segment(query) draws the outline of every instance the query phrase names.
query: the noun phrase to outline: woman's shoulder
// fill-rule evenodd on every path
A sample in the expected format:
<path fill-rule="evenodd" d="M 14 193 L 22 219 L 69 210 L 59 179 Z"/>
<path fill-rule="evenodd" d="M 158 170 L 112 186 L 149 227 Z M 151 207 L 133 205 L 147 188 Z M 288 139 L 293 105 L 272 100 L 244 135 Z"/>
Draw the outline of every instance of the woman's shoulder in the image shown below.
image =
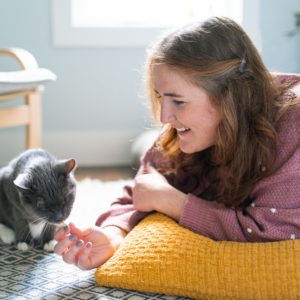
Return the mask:
<path fill-rule="evenodd" d="M 297 143 L 297 145 L 300 141 L 300 103 L 298 104 L 292 105 L 286 109 L 285 109 L 284 113 L 282 113 L 279 119 L 277 119 L 275 126 L 276 130 L 279 140 L 283 140 L 283 141 L 291 143 Z"/>
<path fill-rule="evenodd" d="M 272 76 L 274 76 L 279 79 L 280 83 L 284 84 L 288 84 L 289 85 L 294 86 L 300 83 L 300 74 L 294 73 L 279 73 L 271 72 Z"/>
<path fill-rule="evenodd" d="M 283 127 L 299 124 L 300 120 L 300 74 L 281 74 L 277 76 L 282 84 L 288 84 L 289 87 L 286 91 L 283 98 L 285 103 L 279 112 L 276 124 L 276 128 L 279 125 L 285 125 Z"/>
<path fill-rule="evenodd" d="M 281 113 L 281 114 L 276 123 L 277 127 L 279 125 L 284 125 L 284 127 L 289 126 L 287 127 L 295 125 L 300 122 L 300 100 L 299 98 L 299 103 L 295 103 L 283 109 L 285 110 Z"/>
<path fill-rule="evenodd" d="M 274 169 L 281 172 L 293 169 L 299 165 L 300 155 L 300 105 L 293 105 L 287 109 L 277 121 L 276 124 L 276 129 L 278 138 L 277 143 L 277 152 L 276 161 L 274 165 Z"/>

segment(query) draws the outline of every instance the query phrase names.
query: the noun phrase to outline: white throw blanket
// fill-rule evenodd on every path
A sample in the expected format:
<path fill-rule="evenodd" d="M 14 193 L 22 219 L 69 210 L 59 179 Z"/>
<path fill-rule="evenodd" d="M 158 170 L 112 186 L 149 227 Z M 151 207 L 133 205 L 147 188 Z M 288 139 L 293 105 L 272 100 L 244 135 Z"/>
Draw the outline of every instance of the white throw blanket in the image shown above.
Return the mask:
<path fill-rule="evenodd" d="M 76 199 L 70 216 L 66 221 L 67 224 L 71 222 L 77 225 L 81 228 L 85 228 L 94 225 L 100 213 L 107 209 L 114 200 L 118 197 L 122 195 L 122 190 L 125 184 L 131 183 L 130 179 L 126 180 L 108 181 L 102 181 L 95 179 L 91 179 L 87 178 L 83 180 L 78 182 L 77 188 Z"/>

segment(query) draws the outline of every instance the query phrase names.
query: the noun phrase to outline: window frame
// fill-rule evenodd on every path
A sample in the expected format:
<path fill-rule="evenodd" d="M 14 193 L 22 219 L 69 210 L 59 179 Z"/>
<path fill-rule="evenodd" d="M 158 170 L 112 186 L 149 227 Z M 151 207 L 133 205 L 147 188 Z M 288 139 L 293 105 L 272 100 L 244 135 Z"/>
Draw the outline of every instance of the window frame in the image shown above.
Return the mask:
<path fill-rule="evenodd" d="M 145 48 L 162 33 L 163 28 L 149 28 L 145 27 L 141 28 L 123 28 L 115 27 L 113 28 L 73 27 L 71 21 L 71 0 L 52 0 L 52 20 L 53 42 L 55 47 L 92 48 Z M 260 5 L 259 0 L 253 0 L 251 1 L 243 0 L 243 13 L 242 24 L 241 24 L 254 42 L 257 48 L 261 51 L 260 14 Z"/>

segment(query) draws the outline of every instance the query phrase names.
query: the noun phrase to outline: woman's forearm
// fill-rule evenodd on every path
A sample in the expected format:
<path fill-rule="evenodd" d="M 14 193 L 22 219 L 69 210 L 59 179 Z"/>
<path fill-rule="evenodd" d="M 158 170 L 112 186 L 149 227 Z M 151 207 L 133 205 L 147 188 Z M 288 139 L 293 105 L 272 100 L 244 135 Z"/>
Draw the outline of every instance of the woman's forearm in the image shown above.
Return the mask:
<path fill-rule="evenodd" d="M 180 191 L 174 188 L 171 189 L 167 191 L 166 191 L 164 196 L 160 198 L 160 200 L 156 202 L 155 206 L 155 210 L 164 214 L 172 218 L 177 221 L 179 221 L 184 209 L 187 199 L 187 195 Z"/>

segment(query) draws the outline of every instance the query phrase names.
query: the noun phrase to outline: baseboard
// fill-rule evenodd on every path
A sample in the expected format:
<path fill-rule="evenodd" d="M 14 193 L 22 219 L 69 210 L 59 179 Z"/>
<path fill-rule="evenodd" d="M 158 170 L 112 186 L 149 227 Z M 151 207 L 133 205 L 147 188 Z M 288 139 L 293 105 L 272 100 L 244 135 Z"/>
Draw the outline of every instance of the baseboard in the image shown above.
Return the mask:
<path fill-rule="evenodd" d="M 50 152 L 59 158 L 75 158 L 79 166 L 109 166 L 130 165 L 132 161 L 131 149 L 132 143 L 139 132 L 132 130 L 104 130 L 102 131 L 75 131 L 51 132 L 47 131 L 43 132 L 43 138 L 42 147 Z M 23 136 L 22 132 L 18 131 L 9 132 L 3 131 L 0 136 L 1 141 L 0 160 L 0 165 L 2 166 L 7 164 L 7 162 L 20 153 L 23 149 Z"/>

